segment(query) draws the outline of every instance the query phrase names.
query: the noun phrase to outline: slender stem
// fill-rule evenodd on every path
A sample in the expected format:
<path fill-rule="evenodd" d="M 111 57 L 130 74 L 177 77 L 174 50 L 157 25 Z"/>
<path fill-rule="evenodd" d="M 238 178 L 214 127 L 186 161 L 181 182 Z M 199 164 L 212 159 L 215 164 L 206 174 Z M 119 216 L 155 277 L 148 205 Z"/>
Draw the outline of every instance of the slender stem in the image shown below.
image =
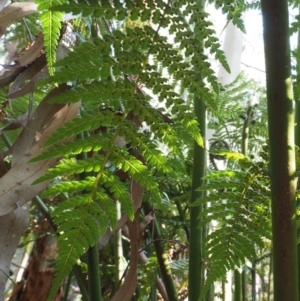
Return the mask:
<path fill-rule="evenodd" d="M 243 268 L 242 275 L 242 301 L 246 301 L 247 300 L 246 296 L 247 298 L 247 277 L 246 270 L 247 269 Z"/>
<path fill-rule="evenodd" d="M 182 208 L 180 201 L 176 200 L 175 201 L 175 202 L 177 209 L 180 219 L 183 224 L 183 228 L 186 234 L 187 240 L 189 240 L 189 230 L 186 224 L 185 225 L 186 221 L 185 216 L 183 211 Z"/>
<path fill-rule="evenodd" d="M 252 289 L 252 301 L 256 301 L 256 262 L 255 260 L 252 264 L 251 273 Z"/>
<path fill-rule="evenodd" d="M 159 227 L 155 217 L 154 219 L 153 228 L 154 249 L 155 248 L 156 255 L 160 269 L 161 274 L 166 290 L 169 300 L 167 301 L 178 301 L 178 297 L 175 285 L 172 277 L 172 273 L 169 265 L 167 255 L 164 250 L 164 246 L 162 241 Z M 151 204 L 147 202 L 143 202 L 143 208 L 145 212 L 145 214 L 150 214 L 148 213 L 152 212 L 152 208 Z"/>
<path fill-rule="evenodd" d="M 82 296 L 82 300 L 85 301 L 90 301 L 89 295 L 87 289 L 88 284 L 86 283 L 86 279 L 85 275 L 83 275 L 82 271 L 80 267 L 81 266 L 75 265 L 73 268 L 73 272 L 76 279 L 78 285 L 80 289 L 80 292 Z"/>
<path fill-rule="evenodd" d="M 99 269 L 99 265 L 98 244 L 96 243 L 92 246 L 86 251 L 88 270 L 88 278 L 89 296 L 90 300 L 95 301 L 102 301 L 101 286 Z M 87 154 L 84 152 L 78 155 L 83 160 L 87 158 Z M 82 179 L 86 178 L 87 174 L 86 172 L 79 174 L 79 178 Z M 84 134 L 82 131 L 79 135 L 82 140 L 84 138 Z"/>
<path fill-rule="evenodd" d="M 100 281 L 99 264 L 98 247 L 97 242 L 95 245 L 89 248 L 86 254 L 87 255 L 88 273 L 89 292 L 90 300 L 96 301 L 100 301 L 102 300 L 101 289 Z"/>
<path fill-rule="evenodd" d="M 199 226 L 199 215 L 202 210 L 202 206 L 190 207 L 190 223 L 189 256 L 189 273 L 188 280 L 189 284 L 188 289 L 188 294 L 189 300 L 197 300 L 199 299 L 203 283 L 202 253 L 202 230 Z M 205 145 L 204 147 L 199 146 L 195 141 L 194 143 L 193 164 L 191 196 L 191 204 L 202 197 L 202 192 L 195 190 L 203 184 L 202 179 L 205 175 L 206 159 Z M 199 125 L 199 129 L 204 142 L 206 138 L 206 108 L 203 100 L 196 96 L 194 97 L 194 112 Z M 198 9 L 204 11 L 204 0 L 198 0 L 197 3 Z M 197 80 L 200 84 L 203 80 L 198 73 Z M 203 44 L 203 40 L 199 40 L 198 43 Z"/>
<path fill-rule="evenodd" d="M 201 290 L 203 277 L 202 264 L 202 230 L 199 226 L 199 221 L 198 217 L 202 210 L 202 206 L 190 207 L 190 228 L 189 251 L 189 300 L 198 300 Z M 195 190 L 202 185 L 202 179 L 205 175 L 206 157 L 206 153 L 205 148 L 201 147 L 196 143 L 194 143 L 194 150 L 192 183 L 191 202 L 192 203 L 202 197 L 202 192 Z M 206 115 L 205 111 L 206 111 L 205 105 L 201 99 L 195 98 L 194 110 L 198 120 L 201 133 L 203 137 L 203 140 L 205 140 Z"/>
<path fill-rule="evenodd" d="M 65 287 L 63 301 L 67 301 L 70 289 L 72 279 L 73 273 L 73 271 L 71 271 L 68 276 L 67 281 Z"/>
<path fill-rule="evenodd" d="M 119 283 L 120 280 L 122 276 L 122 262 L 121 260 L 123 255 L 122 238 L 121 232 L 120 230 L 116 232 L 113 239 L 114 239 L 114 251 L 115 271 L 115 283 Z M 121 216 L 121 206 L 120 202 L 116 202 L 117 218 L 117 220 L 119 220 Z"/>
<path fill-rule="evenodd" d="M 7 146 L 5 147 L 11 148 L 13 145 L 7 135 L 3 132 L 1 134 L 1 138 L 5 144 Z"/>
<path fill-rule="evenodd" d="M 234 272 L 234 301 L 241 301 L 241 276 L 240 272 L 236 269 Z"/>
<path fill-rule="evenodd" d="M 50 211 L 41 198 L 37 195 L 34 199 L 34 201 L 36 205 L 38 208 L 47 219 L 51 226 L 54 231 L 56 231 L 56 226 L 55 226 L 51 217 Z"/>
<path fill-rule="evenodd" d="M 251 120 L 251 116 L 253 111 L 253 106 L 251 105 L 249 105 L 246 112 L 247 116 L 244 122 L 242 133 L 242 153 L 246 156 L 248 155 L 249 137 L 249 133 Z"/>
<path fill-rule="evenodd" d="M 268 294 L 267 301 L 269 301 L 273 300 L 272 296 L 273 292 L 273 276 L 272 278 L 273 274 L 273 255 L 271 254 L 270 258 L 269 267 L 268 284 L 268 289 L 267 296 Z"/>

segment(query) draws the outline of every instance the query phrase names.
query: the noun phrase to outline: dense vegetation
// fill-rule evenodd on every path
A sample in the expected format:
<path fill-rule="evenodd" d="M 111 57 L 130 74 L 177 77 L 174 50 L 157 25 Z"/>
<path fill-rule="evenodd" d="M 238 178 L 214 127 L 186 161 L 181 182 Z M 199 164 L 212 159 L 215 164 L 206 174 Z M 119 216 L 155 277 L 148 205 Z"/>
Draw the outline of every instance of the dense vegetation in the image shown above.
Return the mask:
<path fill-rule="evenodd" d="M 3 8 L 0 24 L 7 56 L 0 79 L 2 102 L 0 111 L 2 126 L 1 130 L 0 183 L 2 197 L 0 205 L 0 267 L 3 273 L 0 277 L 0 299 L 17 300 L 75 300 L 77 296 L 83 300 L 183 300 L 189 295 L 189 300 L 226 300 L 226 282 L 234 278 L 234 300 L 273 300 L 272 269 L 274 264 L 274 300 L 296 301 L 297 289 L 293 283 L 297 280 L 295 186 L 295 160 L 293 108 L 291 92 L 291 69 L 295 70 L 293 80 L 295 92 L 298 88 L 297 65 L 293 66 L 290 61 L 287 2 L 276 0 L 270 8 L 267 1 L 246 3 L 242 1 L 209 1 L 240 29 L 245 32 L 242 14 L 251 9 L 262 9 L 265 29 L 267 90 L 243 73 L 230 85 L 221 85 L 210 62 L 217 61 L 230 73 L 230 69 L 203 1 L 154 1 L 38 0 L 34 2 L 15 2 Z M 9 266 L 18 245 L 17 262 L 23 254 L 22 269 L 11 271 Z M 209 153 L 206 132 L 207 127 L 214 130 Z M 285 284 L 279 281 L 281 273 L 293 280 Z M 278 33 L 272 25 L 272 15 L 278 22 Z M 290 32 L 297 32 L 299 25 L 296 19 Z M 259 103 L 250 102 L 254 93 L 259 97 Z M 285 250 L 278 244 L 281 239 L 286 239 Z M 257 290 L 257 278 L 261 280 L 261 289 Z M 296 62 L 299 55 L 296 49 L 293 53 Z M 281 263 L 282 256 L 290 259 Z"/>

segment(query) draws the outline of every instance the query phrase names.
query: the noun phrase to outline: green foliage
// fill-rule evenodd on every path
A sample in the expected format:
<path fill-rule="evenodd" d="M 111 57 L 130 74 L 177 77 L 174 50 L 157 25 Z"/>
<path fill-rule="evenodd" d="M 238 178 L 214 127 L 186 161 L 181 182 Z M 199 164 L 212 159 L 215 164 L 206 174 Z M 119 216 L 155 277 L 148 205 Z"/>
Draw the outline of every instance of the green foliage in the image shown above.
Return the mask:
<path fill-rule="evenodd" d="M 208 127 L 215 130 L 213 140 L 226 141 L 232 151 L 241 151 L 241 144 L 243 127 L 246 119 L 250 118 L 248 135 L 249 141 L 249 148 L 251 155 L 252 155 L 260 151 L 260 147 L 266 140 L 268 136 L 267 127 L 267 107 L 264 89 L 255 80 L 247 78 L 242 72 L 232 84 L 223 87 L 224 89 L 220 92 L 218 100 L 219 100 L 218 110 L 213 110 L 210 108 L 209 112 L 211 116 Z M 247 113 L 249 103 L 253 102 L 254 99 L 255 101 L 249 117 Z"/>
<path fill-rule="evenodd" d="M 203 289 L 201 295 L 203 297 L 213 282 L 223 277 L 227 270 L 232 270 L 244 264 L 246 259 L 252 261 L 256 256 L 256 245 L 263 247 L 266 239 L 271 239 L 270 208 L 270 194 L 268 173 L 266 169 L 268 166 L 268 162 L 264 160 L 253 162 L 248 158 L 240 154 L 234 156 L 229 152 L 228 157 L 236 160 L 235 170 L 216 171 L 204 177 L 207 183 L 198 189 L 207 192 L 207 195 L 197 201 L 194 206 L 206 205 L 199 217 L 201 227 L 213 221 L 218 221 L 218 227 L 207 236 L 204 243 L 205 244 L 203 255 L 209 272 Z"/>
<path fill-rule="evenodd" d="M 56 49 L 58 41 L 60 35 L 61 23 L 63 19 L 63 13 L 56 11 L 51 11 L 52 7 L 64 1 L 58 0 L 35 0 L 38 5 L 38 9 L 41 13 L 40 18 L 43 27 L 44 43 L 46 54 L 48 64 L 48 68 L 50 75 L 54 75 L 54 69 L 53 65 L 56 60 Z"/>
<path fill-rule="evenodd" d="M 70 1 L 39 2 L 39 10 L 43 12 L 41 18 L 44 29 L 46 53 L 50 72 L 56 71 L 53 76 L 44 81 L 40 86 L 72 82 L 72 89 L 51 99 L 51 102 L 69 103 L 81 101 L 83 110 L 81 116 L 67 123 L 51 136 L 44 146 L 51 148 L 31 161 L 35 161 L 55 157 L 65 157 L 58 165 L 47 172 L 36 183 L 47 180 L 55 180 L 44 196 L 53 196 L 63 193 L 67 195 L 68 200 L 58 205 L 53 214 L 59 233 L 59 253 L 56 266 L 56 277 L 49 298 L 51 297 L 63 279 L 86 249 L 95 243 L 109 224 L 113 228 L 115 224 L 115 213 L 111 205 L 117 200 L 122 204 L 122 209 L 133 219 L 133 207 L 129 181 L 135 181 L 145 188 L 152 201 L 159 203 L 161 199 L 160 192 L 154 173 L 158 172 L 164 177 L 174 178 L 176 165 L 169 165 L 165 155 L 167 151 L 181 158 L 186 144 L 194 140 L 199 144 L 203 143 L 194 114 L 184 95 L 195 95 L 205 100 L 209 106 L 216 107 L 215 93 L 219 93 L 219 86 L 207 56 L 203 54 L 200 38 L 204 40 L 204 46 L 229 70 L 225 57 L 206 14 L 193 2 L 175 5 L 161 1 L 136 1 L 134 5 L 131 1 Z M 63 11 L 80 15 L 92 19 L 91 30 L 92 39 L 82 42 L 64 58 L 55 62 L 55 50 L 59 36 L 61 15 Z M 110 20 L 116 21 L 116 26 L 108 25 Z M 166 38 L 166 32 L 170 34 L 170 39 Z M 69 140 L 77 135 L 76 141 Z"/>
<path fill-rule="evenodd" d="M 242 15 L 242 14 L 248 7 L 249 4 L 246 4 L 245 1 L 237 0 L 232 1 L 214 0 L 209 0 L 210 3 L 214 3 L 216 8 L 219 9 L 221 8 L 223 13 L 228 15 L 227 16 L 228 21 L 232 21 L 233 24 L 237 26 L 240 30 L 246 33 L 243 20 L 241 19 Z"/>
<path fill-rule="evenodd" d="M 52 214 L 55 223 L 58 227 L 58 233 L 60 234 L 58 238 L 59 250 L 59 256 L 56 260 L 56 265 L 55 283 L 61 283 L 82 254 L 85 253 L 90 246 L 95 244 L 99 236 L 105 232 L 110 222 L 116 222 L 115 220 L 116 212 L 112 211 L 116 208 L 107 195 L 105 191 L 98 189 L 92 202 L 89 194 L 83 194 L 79 196 L 70 197 L 70 199 L 59 204 Z M 51 289 L 50 296 L 56 292 L 57 286 L 54 284 Z"/>

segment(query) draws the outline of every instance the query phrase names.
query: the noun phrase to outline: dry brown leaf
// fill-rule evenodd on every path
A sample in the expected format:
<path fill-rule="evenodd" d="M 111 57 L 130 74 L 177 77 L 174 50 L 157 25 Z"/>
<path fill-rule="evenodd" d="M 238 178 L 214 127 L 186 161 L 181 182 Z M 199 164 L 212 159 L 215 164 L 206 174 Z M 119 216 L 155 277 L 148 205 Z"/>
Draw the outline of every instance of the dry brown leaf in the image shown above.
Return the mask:
<path fill-rule="evenodd" d="M 14 49 L 15 45 L 13 43 L 10 55 L 11 57 L 9 61 L 10 62 L 13 60 L 16 64 L 6 65 L 1 65 L 7 70 L 3 72 L 0 76 L 0 87 L 4 87 L 14 81 L 14 82 L 9 91 L 8 99 L 13 99 L 22 96 L 32 91 L 37 81 L 45 78 L 49 75 L 46 66 L 46 60 L 45 55 L 42 54 L 43 44 L 43 38 L 42 34 L 37 36 L 36 40 L 30 48 L 22 55 L 18 58 L 14 53 Z M 31 81 L 23 88 L 25 81 L 31 79 Z"/>
<path fill-rule="evenodd" d="M 125 280 L 123 284 L 115 294 L 111 300 L 112 301 L 129 301 L 133 295 L 136 289 L 138 281 L 137 280 L 138 257 L 140 245 L 139 228 L 136 220 L 132 221 L 128 221 L 129 234 L 130 240 L 131 251 L 130 260 L 130 264 L 128 272 L 125 277 Z"/>
<path fill-rule="evenodd" d="M 33 62 L 34 61 L 40 56 L 41 56 L 44 45 L 43 33 L 40 33 L 32 44 L 29 49 L 24 52 L 20 57 L 15 60 L 15 63 L 20 66 L 26 66 Z"/>
<path fill-rule="evenodd" d="M 14 145 L 12 155 L 12 168 L 6 173 L 4 177 L 0 179 L 0 216 L 7 214 L 27 202 L 34 197 L 44 189 L 49 183 L 45 182 L 32 186 L 32 182 L 43 175 L 48 169 L 56 164 L 56 159 L 53 158 L 39 162 L 28 163 L 29 159 L 38 155 L 46 149 L 41 149 L 42 145 L 56 129 L 69 120 L 77 116 L 80 103 L 70 104 L 48 104 L 48 99 L 70 88 L 66 85 L 62 85 L 52 90 L 41 102 Z"/>
<path fill-rule="evenodd" d="M 0 128 L 0 134 L 4 131 L 12 130 L 17 129 L 21 127 L 24 127 L 32 116 L 33 113 L 31 111 L 30 115 L 28 110 L 26 113 L 17 117 L 17 118 L 10 121 L 9 124 L 8 124 L 2 128 Z"/>
<path fill-rule="evenodd" d="M 9 84 L 13 81 L 14 81 L 17 76 L 24 70 L 25 70 L 25 67 L 13 66 L 13 68 L 8 70 L 6 70 L 2 73 L 0 75 L 0 88 L 5 86 Z"/>
<path fill-rule="evenodd" d="M 19 90 L 25 85 L 25 81 L 31 79 L 46 66 L 47 62 L 45 57 L 44 55 L 40 57 L 36 60 L 36 61 L 29 65 L 22 73 L 18 75 L 14 82 L 10 87 L 9 92 L 8 94 L 12 94 L 13 93 Z M 7 96 L 9 97 L 7 98 L 11 98 L 10 95 Z"/>
<path fill-rule="evenodd" d="M 37 82 L 46 78 L 50 75 L 49 74 L 47 66 L 44 67 L 44 68 L 35 75 L 32 78 L 28 84 L 24 87 L 15 92 L 11 93 L 6 97 L 10 100 L 16 99 L 15 98 L 23 96 L 33 91 Z"/>
<path fill-rule="evenodd" d="M 151 213 L 145 216 L 143 220 L 139 225 L 140 236 L 142 236 L 142 234 L 147 226 L 148 225 L 152 222 L 154 218 L 153 216 L 153 212 L 151 212 Z"/>
<path fill-rule="evenodd" d="M 5 7 L 0 13 L 0 27 L 3 27 L 8 25 L 17 20 L 37 11 L 37 6 L 38 5 L 33 2 L 15 2 Z"/>

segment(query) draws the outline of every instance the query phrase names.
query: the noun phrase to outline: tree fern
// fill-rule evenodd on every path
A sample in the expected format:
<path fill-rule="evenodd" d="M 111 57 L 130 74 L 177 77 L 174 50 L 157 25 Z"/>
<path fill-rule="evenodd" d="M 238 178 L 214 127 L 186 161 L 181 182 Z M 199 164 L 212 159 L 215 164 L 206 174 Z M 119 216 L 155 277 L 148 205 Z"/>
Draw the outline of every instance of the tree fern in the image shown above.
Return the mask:
<path fill-rule="evenodd" d="M 229 68 L 212 29 L 207 15 L 200 12 L 196 4 L 192 2 L 177 5 L 161 1 L 113 1 L 75 1 L 71 0 L 63 3 L 54 2 L 40 3 L 39 10 L 45 9 L 44 22 L 45 34 L 49 37 L 45 43 L 50 69 L 57 68 L 54 75 L 42 83 L 51 84 L 72 82 L 73 86 L 69 91 L 51 99 L 52 102 L 81 102 L 83 107 L 81 116 L 66 124 L 50 137 L 45 145 L 53 148 L 33 160 L 67 156 L 55 167 L 34 183 L 55 178 L 54 183 L 45 194 L 49 196 L 65 192 L 69 200 L 57 206 L 53 214 L 59 233 L 59 253 L 56 266 L 56 277 L 49 299 L 72 267 L 88 247 L 94 245 L 107 226 L 115 227 L 114 210 L 111 205 L 117 200 L 122 204 L 123 211 L 133 218 L 133 206 L 128 181 L 135 181 L 144 187 L 154 201 L 160 201 L 159 187 L 153 174 L 158 171 L 173 177 L 173 167 L 165 165 L 167 161 L 160 146 L 183 158 L 183 147 L 187 135 L 202 145 L 202 139 L 194 113 L 183 96 L 185 92 L 196 94 L 206 100 L 208 105 L 215 106 L 215 94 L 220 89 L 207 57 L 200 51 L 202 47 L 194 37 L 194 31 L 205 38 L 205 45 L 221 62 L 228 71 Z M 59 21 L 62 11 L 93 17 L 97 29 L 91 40 L 83 42 L 64 58 L 54 63 L 53 54 L 59 32 Z M 116 25 L 100 31 L 100 17 L 106 20 L 118 20 Z M 190 62 L 195 66 L 207 82 L 200 84 Z M 84 131 L 84 139 L 77 138 L 74 142 L 65 140 L 76 136 Z M 171 41 L 166 38 L 164 31 L 169 31 L 172 36 Z M 55 18 L 53 24 L 48 20 L 51 13 Z M 77 155 L 85 153 L 80 160 Z M 77 188 L 82 194 L 76 195 Z M 197 20 L 197 26 L 193 23 Z"/>
<path fill-rule="evenodd" d="M 207 267 L 207 276 L 204 287 L 201 293 L 201 299 L 205 294 L 213 282 L 223 277 L 227 270 L 231 270 L 245 263 L 246 258 L 251 261 L 256 257 L 256 245 L 263 247 L 265 239 L 271 239 L 270 210 L 270 194 L 268 173 L 266 172 L 267 162 L 263 160 L 258 162 L 251 162 L 250 159 L 239 154 L 237 156 L 232 153 L 228 153 L 228 157 L 233 157 L 239 167 L 234 170 L 217 171 L 210 174 L 205 177 L 207 184 L 198 189 L 208 192 L 207 196 L 197 201 L 196 205 L 206 204 L 208 205 L 202 212 L 199 217 L 201 227 L 213 221 L 218 221 L 219 225 L 206 238 L 203 259 Z"/>

